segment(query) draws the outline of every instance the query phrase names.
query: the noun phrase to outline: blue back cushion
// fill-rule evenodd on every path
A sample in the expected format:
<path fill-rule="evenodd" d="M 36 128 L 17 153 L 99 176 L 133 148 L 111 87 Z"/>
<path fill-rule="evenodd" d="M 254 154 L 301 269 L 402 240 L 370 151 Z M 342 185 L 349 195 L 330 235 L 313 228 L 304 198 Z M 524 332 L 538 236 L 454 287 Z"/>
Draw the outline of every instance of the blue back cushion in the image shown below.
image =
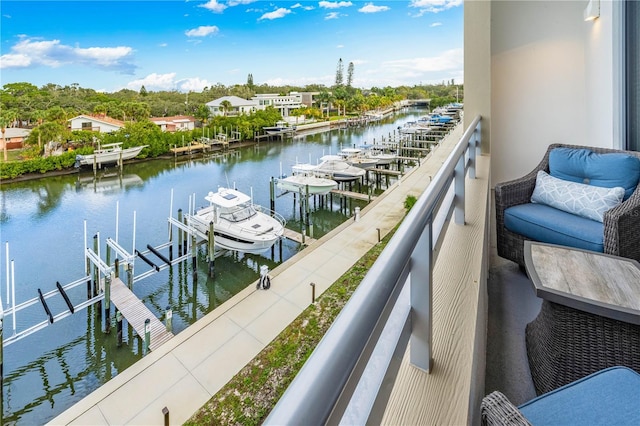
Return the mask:
<path fill-rule="evenodd" d="M 602 187 L 611 188 L 619 186 L 625 189 L 625 200 L 633 193 L 638 184 L 640 177 L 640 158 L 624 153 L 596 153 L 587 149 L 563 148 L 555 148 L 550 153 L 549 161 L 550 175 L 565 180 Z"/>

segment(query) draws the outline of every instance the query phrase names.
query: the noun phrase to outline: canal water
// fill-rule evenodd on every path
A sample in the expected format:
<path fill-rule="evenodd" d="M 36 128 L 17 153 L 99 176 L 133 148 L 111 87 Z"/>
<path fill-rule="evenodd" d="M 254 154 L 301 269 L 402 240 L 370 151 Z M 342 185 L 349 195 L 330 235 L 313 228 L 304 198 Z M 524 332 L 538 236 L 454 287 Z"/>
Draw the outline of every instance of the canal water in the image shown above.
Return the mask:
<path fill-rule="evenodd" d="M 93 248 L 95 235 L 104 261 L 106 248 L 105 239 L 111 238 L 131 253 L 136 249 L 145 253 L 147 244 L 155 248 L 169 241 L 168 216 L 177 217 L 178 208 L 188 212 L 191 199 L 197 208 L 205 205 L 204 195 L 220 186 L 233 187 L 253 196 L 255 203 L 269 208 L 270 178 L 291 173 L 291 166 L 297 162 L 315 162 L 324 154 L 336 153 L 342 148 L 382 141 L 408 121 L 415 121 L 425 110 L 410 110 L 397 113 L 369 126 L 297 135 L 291 140 L 265 142 L 216 155 L 155 160 L 126 165 L 120 176 L 115 169 L 99 171 L 96 180 L 91 171 L 2 185 L 0 189 L 0 297 L 5 311 L 11 307 L 14 293 L 16 305 L 36 298 L 36 303 L 16 313 L 15 324 L 11 314 L 5 315 L 3 335 L 5 340 L 49 318 L 38 299 L 39 290 L 44 294 L 56 289 L 57 282 L 64 286 L 86 276 L 84 246 Z M 105 335 L 102 313 L 92 305 L 3 347 L 3 424 L 44 424 L 143 357 L 142 340 L 126 331 L 123 346 L 117 347 L 115 328 Z M 302 249 L 298 243 L 283 239 L 273 249 L 259 255 L 228 252 L 215 259 L 215 278 L 208 278 L 205 250 L 198 250 L 197 280 L 193 278 L 190 261 L 168 268 L 135 282 L 134 292 L 158 318 L 162 318 L 167 307 L 171 307 L 173 331 L 177 334 L 257 279 L 262 264 L 272 269 Z M 310 202 L 313 237 L 318 238 L 352 217 L 354 207 L 365 207 L 366 202 L 354 200 L 341 202 L 338 196 L 328 205 Z M 301 232 L 300 206 L 291 193 L 276 197 L 275 210 L 287 219 L 287 228 Z M 394 179 L 352 186 L 353 191 L 381 193 Z M 75 306 L 87 299 L 86 284 L 70 289 L 68 295 Z M 60 295 L 46 300 L 53 316 L 68 309 Z M 138 258 L 135 263 L 135 277 L 153 268 Z M 15 288 L 7 284 L 14 278 Z"/>

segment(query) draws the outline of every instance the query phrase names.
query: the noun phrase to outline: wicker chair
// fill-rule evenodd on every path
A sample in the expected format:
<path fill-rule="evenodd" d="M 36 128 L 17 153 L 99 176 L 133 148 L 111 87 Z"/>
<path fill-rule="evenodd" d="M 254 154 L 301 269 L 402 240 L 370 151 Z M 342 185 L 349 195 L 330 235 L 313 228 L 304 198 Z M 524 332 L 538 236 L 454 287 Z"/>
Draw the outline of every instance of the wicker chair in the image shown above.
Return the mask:
<path fill-rule="evenodd" d="M 585 148 L 597 153 L 627 153 L 640 158 L 640 152 L 626 151 L 595 147 L 560 144 L 552 144 L 548 148 L 543 159 L 534 170 L 519 179 L 497 184 L 495 188 L 495 198 L 497 245 L 498 256 L 514 261 L 524 268 L 524 237 L 506 229 L 504 225 L 504 211 L 509 207 L 521 204 L 529 203 L 535 186 L 537 173 L 540 169 L 549 172 L 549 155 L 551 150 L 561 147 L 572 148 Z M 604 253 L 640 260 L 640 184 L 636 189 L 630 197 L 617 207 L 611 209 L 604 214 Z"/>

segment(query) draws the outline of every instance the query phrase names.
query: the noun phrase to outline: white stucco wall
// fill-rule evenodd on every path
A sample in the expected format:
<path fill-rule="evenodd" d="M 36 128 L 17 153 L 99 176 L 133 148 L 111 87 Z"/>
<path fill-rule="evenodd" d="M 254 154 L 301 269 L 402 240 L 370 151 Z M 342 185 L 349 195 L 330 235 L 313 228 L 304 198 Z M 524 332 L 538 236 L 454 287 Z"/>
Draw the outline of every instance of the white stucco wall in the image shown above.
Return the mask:
<path fill-rule="evenodd" d="M 593 146 L 614 146 L 613 106 L 615 99 L 613 92 L 613 44 L 610 2 L 602 2 L 600 19 L 594 22 L 584 22 L 583 12 L 586 1 L 493 1 L 491 7 L 491 130 L 492 184 L 521 176 L 535 167 L 549 144 L 557 142 Z"/>

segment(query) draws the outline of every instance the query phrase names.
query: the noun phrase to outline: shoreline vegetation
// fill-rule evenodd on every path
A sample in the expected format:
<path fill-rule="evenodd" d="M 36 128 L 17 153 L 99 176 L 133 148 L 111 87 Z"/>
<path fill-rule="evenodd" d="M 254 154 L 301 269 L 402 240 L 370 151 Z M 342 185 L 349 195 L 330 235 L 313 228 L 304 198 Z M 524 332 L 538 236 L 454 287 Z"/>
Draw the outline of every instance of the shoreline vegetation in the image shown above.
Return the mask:
<path fill-rule="evenodd" d="M 48 173 L 60 173 L 74 167 L 76 155 L 90 154 L 100 145 L 121 143 L 123 149 L 147 144 L 137 159 L 154 158 L 170 153 L 171 147 L 181 147 L 190 142 L 216 136 L 221 133 L 242 141 L 251 141 L 266 128 L 283 119 L 281 112 L 272 106 L 246 114 L 237 115 L 229 101 L 223 101 L 215 115 L 206 104 L 213 100 L 232 95 L 248 100 L 259 94 L 285 94 L 295 92 L 313 94 L 313 104 L 290 110 L 289 114 L 302 122 L 299 128 L 310 122 L 331 122 L 360 117 L 371 112 L 378 112 L 396 108 L 406 100 L 426 100 L 431 108 L 447 105 L 463 97 L 463 86 L 450 81 L 438 84 L 362 89 L 343 84 L 343 78 L 337 76 L 335 85 L 328 87 L 314 83 L 305 87 L 254 85 L 251 77 L 246 83 L 227 87 L 220 85 L 205 88 L 200 92 L 181 93 L 176 91 L 149 92 L 142 86 L 139 91 L 124 89 L 114 93 L 103 93 L 75 84 L 63 87 L 52 83 L 39 87 L 27 82 L 4 84 L 0 90 L 0 129 L 2 133 L 2 154 L 0 158 L 0 182 L 11 182 L 20 176 L 42 177 Z M 69 120 L 82 114 L 105 116 L 118 120 L 125 125 L 119 130 L 107 134 L 92 130 L 70 130 Z M 159 128 L 149 117 L 170 117 L 183 115 L 192 117 L 197 121 L 195 130 L 168 133 Z M 7 145 L 14 143 L 6 134 L 7 129 L 26 129 L 30 131 L 18 153 L 7 151 Z M 61 155 L 49 155 L 52 151 L 61 152 Z"/>

